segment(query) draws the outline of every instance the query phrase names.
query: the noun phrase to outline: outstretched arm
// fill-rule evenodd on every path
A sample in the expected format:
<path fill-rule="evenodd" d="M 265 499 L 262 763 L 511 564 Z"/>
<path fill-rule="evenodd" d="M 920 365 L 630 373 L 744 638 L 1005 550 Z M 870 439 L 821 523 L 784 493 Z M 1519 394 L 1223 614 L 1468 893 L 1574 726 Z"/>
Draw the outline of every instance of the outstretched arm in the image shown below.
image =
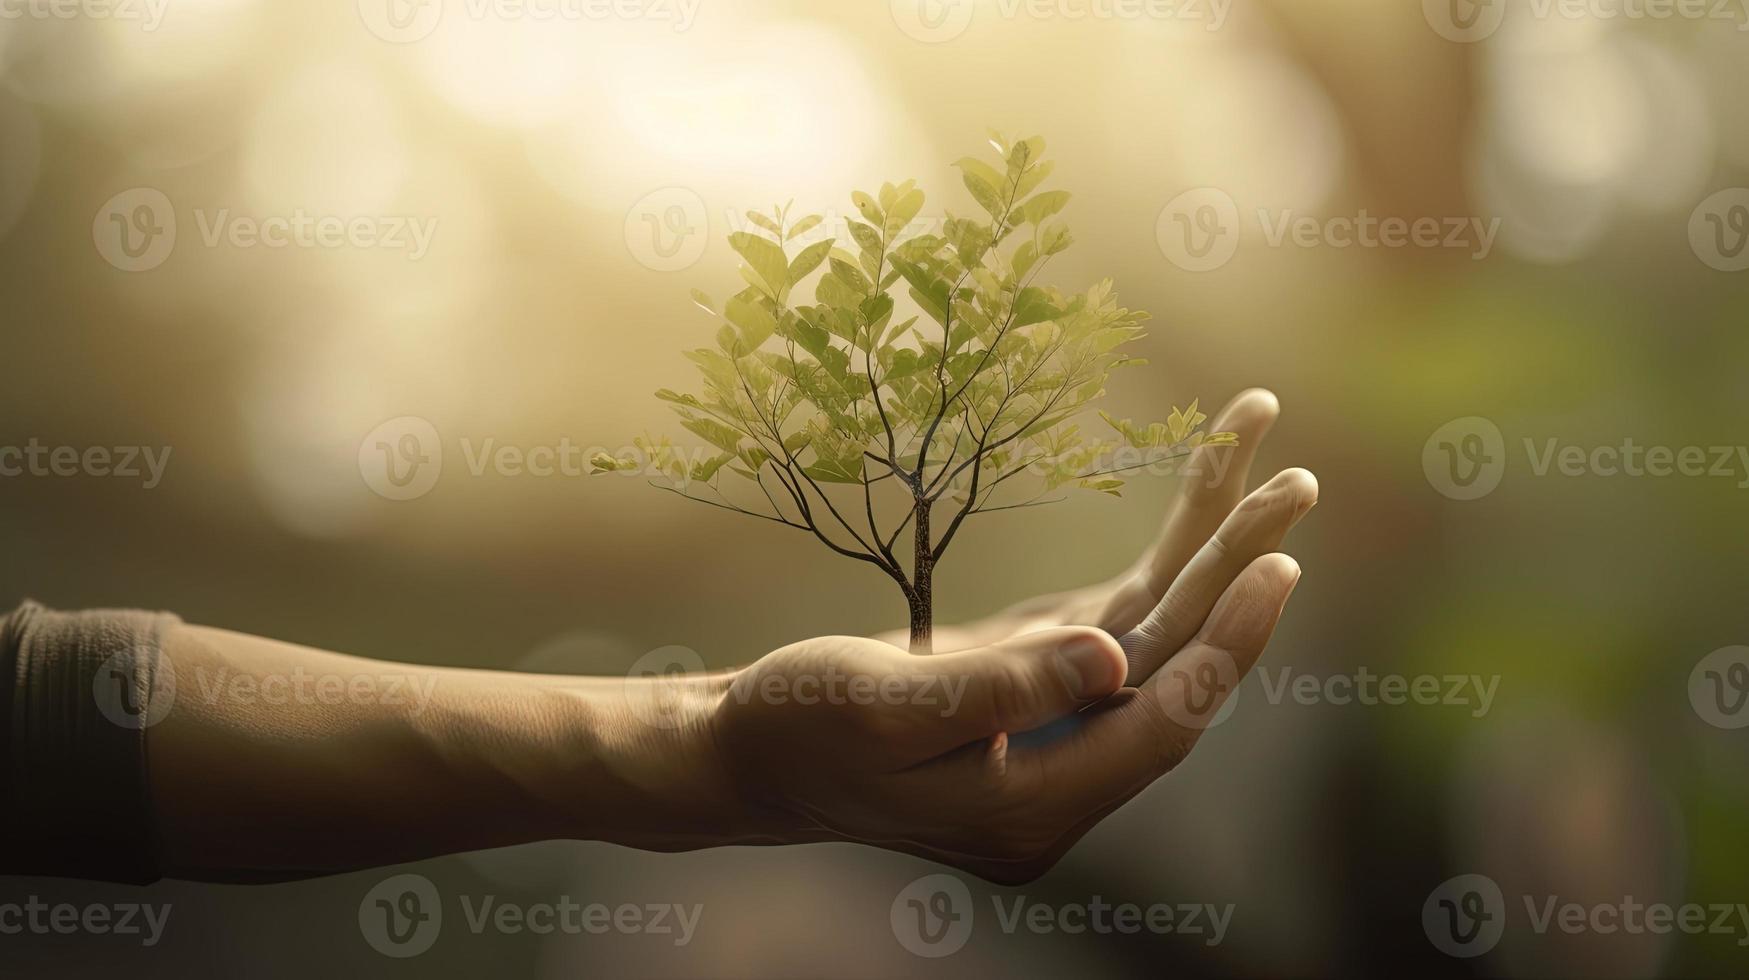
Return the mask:
<path fill-rule="evenodd" d="M 187 878 L 304 876 L 544 839 L 593 838 L 653 849 L 675 849 L 740 841 L 756 833 L 737 810 L 706 728 L 710 705 L 727 682 L 720 674 L 676 686 L 652 680 L 558 676 L 426 667 L 361 659 L 218 629 L 178 625 L 167 632 L 163 652 L 178 676 L 175 706 L 145 736 L 165 875 Z M 673 727 L 641 723 L 652 715 L 638 695 L 661 685 L 666 703 L 660 706 Z"/>
<path fill-rule="evenodd" d="M 1086 626 L 1047 629 L 961 653 L 919 658 L 876 640 L 837 636 L 793 644 L 737 671 L 669 677 L 590 679 L 414 667 L 335 654 L 221 630 L 171 623 L 163 628 L 157 653 L 92 670 L 52 689 L 87 696 L 106 669 L 133 690 L 126 702 L 145 721 L 136 760 L 111 732 L 57 753 L 68 765 L 7 786 L 46 828 L 66 802 L 32 790 L 56 781 L 84 788 L 83 808 L 114 828 L 118 813 L 136 813 L 151 832 L 135 845 L 145 853 L 110 852 L 121 870 L 65 856 L 92 854 L 93 840 L 67 840 L 32 855 L 14 834 L 0 852 L 0 872 L 239 881 L 304 877 L 542 839 L 592 839 L 663 851 L 721 845 L 851 841 L 924 855 L 1000 880 L 1028 879 L 1044 870 L 1095 823 L 1182 759 L 1200 735 L 1199 719 L 1174 708 L 1170 669 L 1128 691 L 1125 652 L 1107 632 Z M 1188 670 L 1222 657 L 1242 672 L 1258 657 L 1299 574 L 1287 557 L 1269 554 L 1240 573 L 1174 659 Z M 14 637 L 40 676 L 45 653 L 30 636 Z M 43 719 L 39 692 L 19 689 L 12 702 Z M 141 770 L 112 784 L 90 785 L 92 771 L 126 772 L 130 763 Z M 1217 711 L 1224 691 L 1197 710 Z"/>

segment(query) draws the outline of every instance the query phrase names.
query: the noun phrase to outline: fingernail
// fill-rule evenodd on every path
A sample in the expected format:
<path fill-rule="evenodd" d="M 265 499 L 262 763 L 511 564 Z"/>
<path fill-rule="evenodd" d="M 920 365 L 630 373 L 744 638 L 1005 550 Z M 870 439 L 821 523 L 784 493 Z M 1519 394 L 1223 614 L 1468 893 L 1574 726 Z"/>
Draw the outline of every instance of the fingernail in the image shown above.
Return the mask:
<path fill-rule="evenodd" d="M 1109 655 L 1105 644 L 1094 638 L 1082 637 L 1068 643 L 1057 652 L 1057 667 L 1068 688 L 1078 699 L 1087 699 L 1107 693 L 1117 686 L 1115 659 Z"/>

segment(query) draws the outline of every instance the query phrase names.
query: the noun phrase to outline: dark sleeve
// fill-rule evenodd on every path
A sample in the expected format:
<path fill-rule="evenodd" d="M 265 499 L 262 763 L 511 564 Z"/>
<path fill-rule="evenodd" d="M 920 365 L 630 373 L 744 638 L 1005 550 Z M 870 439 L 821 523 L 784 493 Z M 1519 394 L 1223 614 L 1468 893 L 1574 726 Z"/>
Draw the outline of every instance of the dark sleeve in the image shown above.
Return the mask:
<path fill-rule="evenodd" d="M 161 637 L 178 620 L 168 614 L 117 610 L 58 612 L 28 602 L 0 621 L 0 826 L 0 875 L 43 875 L 144 883 L 161 877 L 146 767 L 145 740 L 150 727 L 163 719 L 175 697 L 175 674 L 161 650 Z"/>

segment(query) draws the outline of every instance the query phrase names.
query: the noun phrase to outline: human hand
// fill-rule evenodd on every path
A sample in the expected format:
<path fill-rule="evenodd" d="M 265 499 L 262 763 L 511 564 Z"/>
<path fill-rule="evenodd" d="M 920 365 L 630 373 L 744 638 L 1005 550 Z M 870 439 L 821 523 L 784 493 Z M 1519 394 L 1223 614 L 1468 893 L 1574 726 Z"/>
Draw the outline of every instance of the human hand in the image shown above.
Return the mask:
<path fill-rule="evenodd" d="M 1183 760 L 1226 697 L 1225 689 L 1192 712 L 1168 683 L 1181 672 L 1250 670 L 1270 636 L 1301 571 L 1286 555 L 1268 554 L 1251 561 L 1212 600 L 1213 607 L 1172 652 L 1170 668 L 1125 689 L 1132 670 L 1125 651 L 1104 629 L 1070 626 L 1030 631 L 982 648 L 921 658 L 872 638 L 833 637 L 795 643 L 715 682 L 715 701 L 700 729 L 708 731 L 734 821 L 768 842 L 854 841 L 923 856 L 1005 883 L 1028 881 L 1047 870 L 1097 822 Z M 1224 562 L 1193 562 L 1180 577 L 1187 596 L 1201 596 L 1225 571 Z M 1167 638 L 1176 620 L 1150 636 Z"/>

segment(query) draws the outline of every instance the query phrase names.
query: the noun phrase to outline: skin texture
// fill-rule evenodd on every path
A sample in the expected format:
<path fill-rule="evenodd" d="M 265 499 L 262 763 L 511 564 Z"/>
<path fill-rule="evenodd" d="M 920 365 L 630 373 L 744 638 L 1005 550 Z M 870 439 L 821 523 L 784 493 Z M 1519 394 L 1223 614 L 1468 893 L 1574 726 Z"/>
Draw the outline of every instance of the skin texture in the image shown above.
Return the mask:
<path fill-rule="evenodd" d="M 594 839 L 654 850 L 681 850 L 718 845 L 851 841 L 919 855 L 1007 884 L 1041 875 L 1100 820 L 1184 760 L 1225 697 L 1192 698 L 1193 680 L 1217 676 L 1233 684 L 1256 664 L 1301 573 L 1277 548 L 1317 499 L 1317 483 L 1306 470 L 1286 470 L 1246 496 L 1251 461 L 1280 410 L 1273 394 L 1252 389 L 1218 414 L 1213 428 L 1239 433 L 1241 446 L 1198 449 L 1160 537 L 1127 572 L 1100 585 L 1028 601 L 982 621 L 937 629 L 935 656 L 912 656 L 904 630 L 878 638 L 826 637 L 793 644 L 734 671 L 659 678 L 577 678 L 429 668 L 360 659 L 199 626 L 178 627 L 165 642 L 181 693 L 171 713 L 148 733 L 148 760 L 166 872 L 174 877 L 274 881 L 543 839 Z M 371 697 L 246 699 L 227 692 L 302 677 L 370 686 Z"/>

